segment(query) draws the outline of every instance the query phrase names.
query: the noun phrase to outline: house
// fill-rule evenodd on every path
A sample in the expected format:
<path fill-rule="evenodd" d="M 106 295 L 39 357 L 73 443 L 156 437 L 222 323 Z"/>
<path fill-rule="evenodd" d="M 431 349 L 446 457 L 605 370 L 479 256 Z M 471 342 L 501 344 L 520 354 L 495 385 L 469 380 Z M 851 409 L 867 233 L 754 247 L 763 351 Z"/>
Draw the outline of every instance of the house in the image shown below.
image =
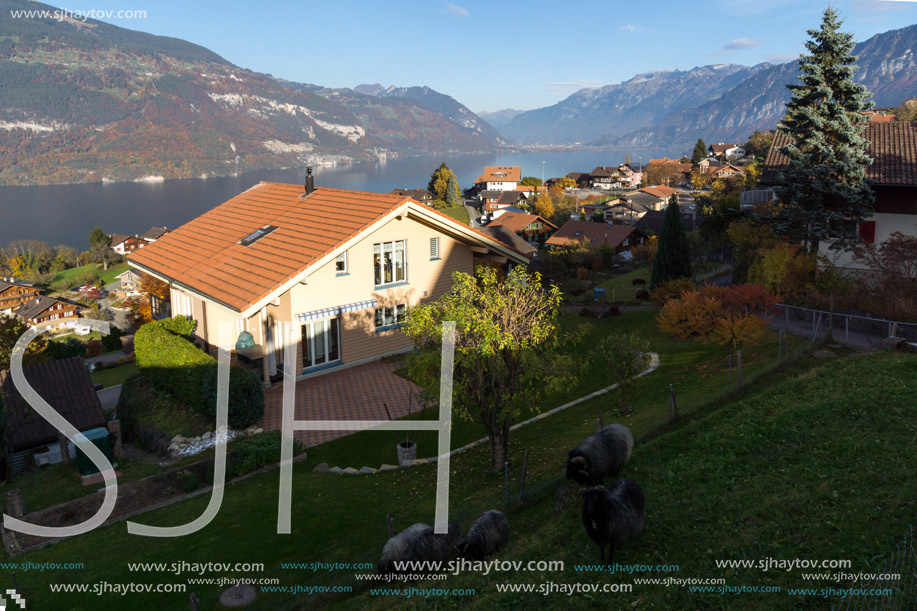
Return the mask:
<path fill-rule="evenodd" d="M 667 211 L 664 210 L 660 211 L 652 210 L 644 213 L 633 225 L 647 236 L 652 235 L 661 235 Z M 705 219 L 703 215 L 695 212 L 680 212 L 682 224 L 687 232 L 692 232 L 700 228 Z"/>
<path fill-rule="evenodd" d="M 513 206 L 506 206 L 493 211 L 487 215 L 488 221 L 499 218 L 502 215 L 508 213 L 516 213 L 527 214 L 527 211 L 517 207 Z"/>
<path fill-rule="evenodd" d="M 665 175 L 672 175 L 673 177 L 670 182 L 673 184 L 680 184 L 689 180 L 694 166 L 690 163 L 683 163 L 678 160 L 670 159 L 665 157 L 661 159 L 651 159 L 645 169 L 644 176 L 655 170 L 659 170 Z"/>
<path fill-rule="evenodd" d="M 636 214 L 641 217 L 644 212 L 651 210 L 663 210 L 667 204 L 667 198 L 651 192 L 646 192 L 641 190 L 633 193 L 625 194 L 621 197 L 624 201 L 623 205 L 616 206 L 616 209 L 625 209 L 629 210 L 632 216 Z"/>
<path fill-rule="evenodd" d="M 154 242 L 159 239 L 165 235 L 169 232 L 167 228 L 163 227 L 153 227 L 144 233 L 139 236 L 145 243 L 149 243 Z"/>
<path fill-rule="evenodd" d="M 482 229 L 483 232 L 511 247 L 518 251 L 531 260 L 536 256 L 537 248 L 528 242 L 504 225 L 497 225 L 495 226 L 487 226 Z"/>
<path fill-rule="evenodd" d="M 141 281 L 146 277 L 143 273 L 136 269 L 129 268 L 129 269 L 116 276 L 120 283 L 120 290 L 129 293 L 138 292 Z"/>
<path fill-rule="evenodd" d="M 513 212 L 506 212 L 490 222 L 487 227 L 497 227 L 502 226 L 506 227 L 530 243 L 534 243 L 543 244 L 558 227 L 542 217 L 533 214 Z"/>
<path fill-rule="evenodd" d="M 715 144 L 711 144 L 708 148 L 709 155 L 718 159 L 732 160 L 740 158 L 745 156 L 746 152 L 744 148 L 736 144 L 726 143 L 719 143 Z"/>
<path fill-rule="evenodd" d="M 518 184 L 521 180 L 521 167 L 517 166 L 486 166 L 483 173 L 474 181 L 475 186 L 479 191 L 494 190 L 506 191 L 515 189 Z"/>
<path fill-rule="evenodd" d="M 643 172 L 635 170 L 631 165 L 625 163 L 617 167 L 622 176 L 622 182 L 631 186 L 636 186 L 642 182 L 643 178 Z"/>
<path fill-rule="evenodd" d="M 10 314 L 17 308 L 32 300 L 40 294 L 40 289 L 30 284 L 9 279 L 9 280 L 0 279 L 0 314 Z"/>
<path fill-rule="evenodd" d="M 67 421 L 82 432 L 105 426 L 107 421 L 85 365 L 79 356 L 23 366 L 23 374 L 34 390 Z M 73 445 L 68 442 L 60 443 L 60 432 L 34 411 L 22 397 L 14 385 L 10 371 L 0 371 L 0 392 L 5 408 L 5 423 L 7 428 L 10 458 L 10 464 L 0 468 L 0 473 L 18 475 L 36 466 L 61 462 L 62 456 L 61 446 Z M 67 454 L 74 455 L 71 448 Z"/>
<path fill-rule="evenodd" d="M 72 328 L 75 324 L 84 308 L 77 304 L 67 300 L 53 298 L 46 296 L 38 296 L 17 308 L 12 313 L 20 318 L 30 326 L 35 326 L 42 323 L 53 322 L 46 327 L 54 331 L 66 328 Z"/>
<path fill-rule="evenodd" d="M 233 345 L 242 332 L 250 333 L 260 354 L 262 378 L 267 381 L 282 367 L 284 346 L 295 343 L 297 377 L 310 376 L 332 367 L 355 365 L 412 349 L 412 341 L 398 329 L 407 308 L 439 298 L 450 289 L 452 272 L 473 273 L 475 265 L 503 266 L 528 263 L 525 256 L 504 243 L 405 196 L 314 187 L 310 167 L 305 186 L 267 182 L 260 183 L 194 219 L 131 256 L 129 265 L 170 285 L 172 313 L 196 319 L 195 339 L 209 352 L 215 354 L 222 322 L 231 325 Z M 286 323 L 293 323 L 292 338 L 284 335 Z"/>
<path fill-rule="evenodd" d="M 593 217 L 596 213 L 600 213 L 604 216 L 608 217 L 616 207 L 625 201 L 621 198 L 608 200 L 602 203 L 591 202 L 586 204 L 578 205 L 578 209 L 583 216 L 587 219 Z"/>
<path fill-rule="evenodd" d="M 714 168 L 721 165 L 719 160 L 715 157 L 708 157 L 698 162 L 698 168 L 701 173 L 706 173 L 710 167 Z"/>
<path fill-rule="evenodd" d="M 888 239 L 892 233 L 898 232 L 917 237 L 917 121 L 895 121 L 891 122 L 870 122 L 864 128 L 863 136 L 870 142 L 866 152 L 874 161 L 866 169 L 866 179 L 875 195 L 874 208 L 875 214 L 859 225 L 859 235 L 864 242 L 878 245 Z M 778 131 L 762 172 L 760 183 L 765 186 L 778 184 L 780 169 L 788 163 L 788 158 L 779 151 L 792 140 L 782 131 Z M 844 252 L 839 255 L 835 265 L 853 270 L 863 271 L 867 269 L 862 263 L 855 261 L 850 253 Z M 834 255 L 828 251 L 829 244 L 822 242 L 820 246 L 822 253 Z"/>
<path fill-rule="evenodd" d="M 599 166 L 592 171 L 589 176 L 590 185 L 593 189 L 608 190 L 623 187 L 623 182 L 624 176 L 618 167 L 613 167 Z"/>
<path fill-rule="evenodd" d="M 566 173 L 565 178 L 573 180 L 578 188 L 588 188 L 590 185 L 591 177 L 589 173 L 579 172 L 571 172 L 567 174 Z"/>
<path fill-rule="evenodd" d="M 580 243 L 590 248 L 599 248 L 605 245 L 613 247 L 616 253 L 624 251 L 644 243 L 646 239 L 643 233 L 635 227 L 630 225 L 572 220 L 567 222 L 562 226 L 546 241 L 546 245 L 558 247 L 569 246 Z"/>
<path fill-rule="evenodd" d="M 659 199 L 667 201 L 673 196 L 678 196 L 679 191 L 665 185 L 657 185 L 642 188 L 638 191 L 640 192 L 651 195 Z"/>
<path fill-rule="evenodd" d="M 744 176 L 745 170 L 742 168 L 732 164 L 725 164 L 718 166 L 709 168 L 708 173 L 712 175 L 716 179 L 725 179 Z"/>
<path fill-rule="evenodd" d="M 395 189 L 390 193 L 397 195 L 411 198 L 413 200 L 429 206 L 433 206 L 434 199 L 433 195 L 426 189 Z"/>
<path fill-rule="evenodd" d="M 483 208 L 481 212 L 486 213 L 512 206 L 517 208 L 520 204 L 524 205 L 528 201 L 524 192 L 513 190 L 499 191 L 501 190 L 487 190 L 480 193 Z"/>
<path fill-rule="evenodd" d="M 147 243 L 137 236 L 132 236 L 121 234 L 110 234 L 110 247 L 116 252 L 121 255 L 129 254 L 142 247 Z"/>
<path fill-rule="evenodd" d="M 756 206 L 762 204 L 769 204 L 776 201 L 776 194 L 774 190 L 770 189 L 758 189 L 756 190 L 749 190 L 743 191 L 740 195 L 740 206 L 742 210 L 747 210 L 752 209 Z"/>

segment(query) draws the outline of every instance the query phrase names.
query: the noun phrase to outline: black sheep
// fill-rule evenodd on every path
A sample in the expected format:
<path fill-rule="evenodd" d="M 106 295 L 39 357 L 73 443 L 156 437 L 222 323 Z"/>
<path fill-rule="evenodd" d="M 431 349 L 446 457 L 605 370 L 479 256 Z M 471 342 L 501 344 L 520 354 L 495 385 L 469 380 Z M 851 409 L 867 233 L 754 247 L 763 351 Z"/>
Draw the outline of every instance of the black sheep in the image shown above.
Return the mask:
<path fill-rule="evenodd" d="M 450 559 L 457 544 L 462 536 L 459 524 L 454 521 L 448 521 L 448 532 L 444 534 L 435 534 L 433 528 L 428 526 L 420 532 L 410 543 L 405 554 L 404 560 L 418 562 L 433 562 L 437 561 L 444 562 Z M 416 567 L 419 571 L 421 567 Z"/>
<path fill-rule="evenodd" d="M 592 485 L 601 483 L 603 476 L 617 476 L 629 460 L 633 446 L 633 437 L 629 428 L 620 424 L 613 424 L 588 437 L 575 448 L 568 453 L 566 478 L 571 479 L 582 485 Z"/>
<path fill-rule="evenodd" d="M 510 533 L 508 520 L 504 514 L 497 510 L 491 510 L 482 514 L 472 525 L 465 536 L 457 545 L 457 556 L 473 561 L 480 561 L 504 547 L 508 544 Z"/>
<path fill-rule="evenodd" d="M 643 531 L 645 511 L 645 494 L 641 487 L 628 477 L 613 481 L 608 487 L 598 486 L 585 490 L 582 494 L 584 498 L 582 513 L 582 521 L 587 534 L 600 548 L 602 562 L 605 562 L 605 545 L 609 546 L 608 564 L 612 562 L 614 549 L 623 543 L 636 538 Z"/>

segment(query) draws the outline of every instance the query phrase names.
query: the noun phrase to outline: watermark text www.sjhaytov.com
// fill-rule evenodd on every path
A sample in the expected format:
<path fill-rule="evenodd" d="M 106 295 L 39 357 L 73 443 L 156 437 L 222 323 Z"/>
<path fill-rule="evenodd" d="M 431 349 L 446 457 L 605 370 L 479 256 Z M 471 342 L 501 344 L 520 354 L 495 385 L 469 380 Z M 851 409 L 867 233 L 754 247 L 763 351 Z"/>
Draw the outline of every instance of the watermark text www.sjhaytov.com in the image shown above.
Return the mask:
<path fill-rule="evenodd" d="M 133 10 L 129 9 L 115 10 L 88 9 L 82 10 L 72 10 L 64 8 L 50 10 L 32 9 L 10 10 L 10 14 L 13 19 L 53 19 L 61 22 L 66 21 L 78 21 L 85 22 L 90 19 L 101 20 L 126 19 L 147 19 L 147 10 Z"/>

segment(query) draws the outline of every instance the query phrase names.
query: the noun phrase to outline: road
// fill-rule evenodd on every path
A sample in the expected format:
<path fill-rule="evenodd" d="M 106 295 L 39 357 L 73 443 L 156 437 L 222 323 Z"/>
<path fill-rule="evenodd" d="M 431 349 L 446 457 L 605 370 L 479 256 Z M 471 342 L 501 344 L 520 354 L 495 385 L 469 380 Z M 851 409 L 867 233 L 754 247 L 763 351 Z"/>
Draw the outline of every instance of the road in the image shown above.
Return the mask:
<path fill-rule="evenodd" d="M 468 200 L 464 200 L 464 204 L 469 214 L 470 222 L 469 220 L 469 225 L 474 228 L 480 228 L 481 226 L 478 221 L 480 214 L 474 206 L 469 204 L 469 202 L 473 202 L 473 200 Z"/>

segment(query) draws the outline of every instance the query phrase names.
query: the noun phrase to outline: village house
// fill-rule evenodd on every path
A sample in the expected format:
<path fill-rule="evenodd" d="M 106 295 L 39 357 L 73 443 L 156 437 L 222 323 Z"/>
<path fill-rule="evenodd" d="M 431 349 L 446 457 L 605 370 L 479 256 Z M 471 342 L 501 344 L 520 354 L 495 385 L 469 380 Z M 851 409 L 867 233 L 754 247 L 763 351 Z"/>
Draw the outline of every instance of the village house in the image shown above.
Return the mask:
<path fill-rule="evenodd" d="M 413 200 L 429 206 L 433 206 L 434 198 L 432 194 L 427 189 L 395 189 L 390 192 L 396 195 L 412 198 Z"/>
<path fill-rule="evenodd" d="M 16 281 L 12 279 L 6 280 L 0 279 L 0 314 L 10 314 L 17 308 L 27 303 L 40 294 L 40 289 L 28 283 Z"/>
<path fill-rule="evenodd" d="M 67 300 L 53 298 L 46 296 L 38 296 L 13 310 L 13 314 L 20 318 L 31 327 L 42 323 L 51 322 L 46 328 L 54 331 L 73 327 L 79 318 L 79 314 L 86 308 Z"/>
<path fill-rule="evenodd" d="M 267 382 L 282 368 L 284 346 L 295 343 L 297 377 L 309 376 L 333 367 L 356 365 L 410 349 L 413 342 L 399 330 L 407 308 L 436 299 L 450 290 L 453 271 L 472 273 L 476 265 L 506 266 L 527 263 L 527 257 L 492 236 L 470 227 L 405 196 L 314 187 L 310 167 L 305 186 L 262 182 L 180 227 L 128 259 L 131 266 L 170 285 L 172 314 L 191 317 L 198 322 L 194 335 L 207 351 L 214 353 L 219 340 L 220 323 L 230 323 L 233 343 L 244 333 L 251 335 L 255 343 L 246 356 L 260 363 L 261 378 Z M 293 323 L 292 337 L 284 336 L 284 324 Z"/>
<path fill-rule="evenodd" d="M 138 291 L 141 282 L 145 277 L 143 273 L 136 269 L 129 269 L 116 276 L 119 281 L 119 290 L 125 293 L 134 293 Z"/>
<path fill-rule="evenodd" d="M 150 243 L 154 242 L 162 237 L 170 231 L 165 227 L 153 227 L 144 233 L 139 236 L 145 243 Z"/>
<path fill-rule="evenodd" d="M 528 242 L 532 243 L 543 244 L 558 227 L 542 217 L 533 214 L 513 212 L 506 212 L 489 223 L 488 227 L 494 227 L 505 226 Z"/>
<path fill-rule="evenodd" d="M 664 174 L 669 174 L 673 176 L 668 182 L 673 185 L 682 184 L 690 179 L 690 175 L 694 168 L 691 163 L 685 163 L 665 157 L 661 159 L 651 159 L 647 165 L 644 172 L 645 176 L 657 169 Z"/>
<path fill-rule="evenodd" d="M 745 170 L 738 166 L 731 164 L 725 164 L 718 166 L 709 168 L 708 173 L 712 175 L 714 179 L 724 179 L 744 176 Z"/>
<path fill-rule="evenodd" d="M 623 187 L 624 174 L 616 167 L 612 167 L 598 166 L 589 175 L 590 186 L 594 189 L 609 190 Z"/>
<path fill-rule="evenodd" d="M 515 189 L 521 180 L 521 167 L 517 166 L 486 166 L 483 173 L 473 182 L 477 191 L 510 191 Z"/>
<path fill-rule="evenodd" d="M 121 255 L 127 255 L 144 246 L 146 242 L 137 236 L 132 236 L 121 234 L 110 234 L 110 247 L 116 252 Z"/>
<path fill-rule="evenodd" d="M 745 156 L 746 152 L 744 148 L 736 144 L 728 143 L 717 143 L 715 144 L 711 144 L 708 148 L 709 155 L 720 160 L 734 160 Z"/>
<path fill-rule="evenodd" d="M 866 178 L 875 196 L 874 215 L 860 224 L 858 229 L 860 237 L 864 243 L 879 245 L 896 232 L 917 237 L 917 121 L 903 122 L 895 121 L 870 123 L 865 126 L 863 135 L 870 143 L 866 151 L 873 161 L 866 169 Z M 763 186 L 776 186 L 780 171 L 788 162 L 787 157 L 780 152 L 780 148 L 790 143 L 790 136 L 779 130 L 766 160 L 760 181 Z M 830 244 L 822 241 L 820 248 L 821 252 L 837 258 L 836 265 L 843 268 L 860 271 L 868 270 L 864 264 L 854 259 L 851 253 L 845 252 L 836 255 L 835 251 L 829 251 Z"/>
<path fill-rule="evenodd" d="M 494 191 L 484 191 L 480 193 L 482 205 L 482 212 L 486 214 L 508 207 L 516 207 L 521 204 L 524 205 L 528 201 L 524 192 L 515 190 L 501 191 L 498 190 Z"/>
<path fill-rule="evenodd" d="M 582 244 L 589 248 L 600 248 L 607 245 L 613 248 L 616 254 L 645 243 L 646 238 L 642 232 L 632 225 L 615 224 L 611 222 L 601 223 L 586 221 L 572 220 L 567 222 L 556 231 L 546 242 L 547 246 L 561 247 Z"/>
<path fill-rule="evenodd" d="M 629 164 L 625 163 L 620 165 L 618 169 L 621 174 L 623 183 L 632 187 L 639 185 L 643 180 L 643 172 L 636 170 Z"/>

